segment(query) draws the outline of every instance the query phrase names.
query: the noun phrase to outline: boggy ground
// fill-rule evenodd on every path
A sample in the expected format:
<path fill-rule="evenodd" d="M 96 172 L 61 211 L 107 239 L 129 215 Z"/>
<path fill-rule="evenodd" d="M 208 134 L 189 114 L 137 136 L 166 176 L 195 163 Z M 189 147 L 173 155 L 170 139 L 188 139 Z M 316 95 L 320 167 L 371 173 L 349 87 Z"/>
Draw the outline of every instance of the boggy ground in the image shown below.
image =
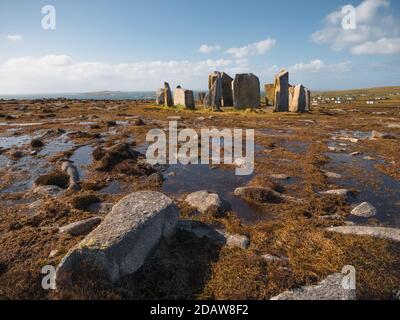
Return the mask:
<path fill-rule="evenodd" d="M 146 101 L 70 101 L 69 100 L 1 101 L 0 106 L 0 299 L 11 299 L 268 299 L 288 289 L 316 283 L 332 273 L 341 271 L 345 265 L 355 266 L 357 273 L 357 295 L 359 299 L 394 299 L 400 288 L 400 250 L 398 244 L 367 237 L 339 235 L 327 232 L 326 227 L 346 224 L 352 221 L 361 224 L 400 227 L 400 163 L 398 156 L 400 149 L 400 101 L 389 101 L 373 107 L 354 104 L 321 106 L 306 114 L 273 113 L 266 109 L 240 112 L 228 109 L 221 113 L 213 113 L 207 110 L 188 111 L 158 107 Z M 103 213 L 90 209 L 91 202 L 114 204 L 127 194 L 139 190 L 159 190 L 173 197 L 181 209 L 181 218 L 195 220 L 225 228 L 230 232 L 249 236 L 251 245 L 247 250 L 216 246 L 205 239 L 198 239 L 181 230 L 154 249 L 145 265 L 135 274 L 124 278 L 112 288 L 102 286 L 85 272 L 86 285 L 70 292 L 46 291 L 41 288 L 41 268 L 46 265 L 57 265 L 64 255 L 84 237 L 59 234 L 58 227 Z M 255 174 L 244 178 L 235 177 L 232 167 L 208 168 L 186 167 L 152 168 L 139 158 L 127 159 L 120 154 L 117 163 L 101 158 L 104 149 L 125 142 L 144 153 L 146 132 L 153 128 L 168 128 L 168 117 L 181 117 L 180 126 L 197 129 L 209 127 L 226 128 L 256 128 L 256 153 Z M 60 169 L 60 162 L 66 159 L 74 160 L 81 174 L 80 191 L 66 190 L 56 197 L 32 193 L 33 183 L 40 175 L 51 174 L 52 182 L 62 184 L 62 177 L 53 174 Z M 217 192 L 232 203 L 232 210 L 222 216 L 207 213 L 200 215 L 182 201 L 186 193 L 205 189 Z M 260 203 L 242 201 L 233 196 L 234 188 L 246 185 L 270 187 L 280 192 L 305 200 L 301 203 Z M 349 216 L 352 206 L 361 200 L 371 200 L 380 213 L 373 219 L 354 219 Z M 343 187 L 357 191 L 359 199 L 352 201 L 336 196 L 321 196 L 318 192 Z M 288 258 L 287 262 L 270 263 L 261 257 L 266 254 L 281 255 Z M 372 130 L 390 134 L 390 139 L 369 140 Z M 165 182 L 147 177 L 158 170 L 164 174 Z M 284 181 L 271 179 L 271 174 L 286 174 L 291 178 Z M 340 179 L 327 178 L 326 170 L 343 175 Z M 44 146 L 32 143 L 31 138 L 40 138 Z M 355 156 L 348 155 L 356 151 L 362 154 Z"/>

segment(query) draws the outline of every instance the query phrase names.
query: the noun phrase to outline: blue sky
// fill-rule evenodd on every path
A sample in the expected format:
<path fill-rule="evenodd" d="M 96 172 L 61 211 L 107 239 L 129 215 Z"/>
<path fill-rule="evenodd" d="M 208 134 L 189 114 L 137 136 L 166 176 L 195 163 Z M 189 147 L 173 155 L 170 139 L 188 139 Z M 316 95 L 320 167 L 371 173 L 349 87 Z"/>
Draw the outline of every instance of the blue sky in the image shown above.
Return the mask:
<path fill-rule="evenodd" d="M 274 76 L 282 67 L 289 70 L 292 84 L 302 83 L 313 90 L 366 87 L 400 84 L 400 0 L 341 0 L 319 1 L 315 0 L 285 1 L 250 0 L 246 1 L 224 0 L 217 1 L 151 0 L 144 1 L 112 0 L 0 0 L 0 94 L 27 93 L 78 92 L 104 90 L 153 90 L 160 86 L 165 79 L 174 86 L 178 84 L 193 89 L 204 89 L 207 85 L 207 74 L 214 70 L 227 71 L 232 77 L 235 73 L 252 72 L 259 76 L 262 83 L 272 82 Z M 356 8 L 357 30 L 343 30 L 341 7 L 350 3 Z M 43 5 L 53 5 L 56 10 L 56 30 L 44 30 L 40 24 L 44 16 L 41 12 Z"/>

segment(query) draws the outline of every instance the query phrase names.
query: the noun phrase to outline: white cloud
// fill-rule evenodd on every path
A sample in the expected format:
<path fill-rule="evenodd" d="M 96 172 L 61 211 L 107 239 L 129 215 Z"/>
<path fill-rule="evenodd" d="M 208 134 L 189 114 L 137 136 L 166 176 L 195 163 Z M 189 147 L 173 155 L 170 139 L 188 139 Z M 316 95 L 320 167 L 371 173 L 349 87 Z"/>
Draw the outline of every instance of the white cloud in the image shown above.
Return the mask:
<path fill-rule="evenodd" d="M 319 59 L 315 59 L 317 60 L 310 61 L 309 63 L 298 63 L 290 67 L 289 68 L 289 72 L 298 73 L 304 72 L 307 73 L 332 72 L 337 73 L 345 73 L 350 71 L 352 67 L 351 62 L 348 62 L 348 61 L 335 64 L 328 64 L 323 61 Z"/>
<path fill-rule="evenodd" d="M 10 42 L 19 42 L 23 40 L 23 36 L 19 35 L 9 35 L 5 38 Z"/>
<path fill-rule="evenodd" d="M 218 51 L 222 50 L 222 47 L 219 45 L 212 45 L 202 44 L 198 50 L 201 53 L 210 53 L 214 51 Z"/>
<path fill-rule="evenodd" d="M 377 41 L 369 41 L 351 48 L 351 52 L 355 55 L 381 55 L 400 54 L 400 38 L 396 38 L 392 39 L 383 38 Z"/>
<path fill-rule="evenodd" d="M 391 43 L 395 42 L 400 34 L 400 23 L 389 13 L 390 5 L 389 0 L 364 0 L 360 5 L 356 7 L 356 14 L 357 26 L 355 30 L 344 30 L 342 27 L 342 20 L 343 16 L 340 9 L 329 14 L 324 21 L 324 27 L 312 34 L 311 39 L 318 44 L 328 44 L 334 51 L 349 49 L 351 53 L 356 54 L 377 54 L 390 54 L 398 52 L 392 49 L 388 49 Z M 385 50 L 370 50 L 373 43 L 377 44 L 382 48 L 383 46 Z"/>
<path fill-rule="evenodd" d="M 143 90 L 155 90 L 165 81 L 169 81 L 171 85 L 178 84 L 194 89 L 200 89 L 207 87 L 207 76 L 211 71 L 222 70 L 232 74 L 242 72 L 248 72 L 248 63 L 246 59 L 238 60 L 232 59 L 204 60 L 195 62 L 187 61 L 147 61 L 132 63 L 111 64 L 100 62 L 77 62 L 67 55 L 49 55 L 41 57 L 27 56 L 0 62 L 0 93 L 40 93 L 63 92 L 79 92 L 103 90 L 122 90 L 126 91 Z"/>
<path fill-rule="evenodd" d="M 260 55 L 264 54 L 272 49 L 276 44 L 276 40 L 274 39 L 269 38 L 262 41 L 244 46 L 242 47 L 231 48 L 226 51 L 229 54 L 238 59 L 246 58 L 247 57 L 256 55 Z"/>

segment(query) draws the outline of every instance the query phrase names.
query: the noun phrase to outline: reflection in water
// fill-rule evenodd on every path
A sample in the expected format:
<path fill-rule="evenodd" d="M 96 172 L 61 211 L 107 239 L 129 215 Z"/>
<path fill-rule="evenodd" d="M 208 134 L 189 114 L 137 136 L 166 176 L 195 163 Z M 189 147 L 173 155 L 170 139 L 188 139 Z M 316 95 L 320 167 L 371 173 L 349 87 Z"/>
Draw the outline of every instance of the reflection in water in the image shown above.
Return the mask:
<path fill-rule="evenodd" d="M 247 185 L 253 177 L 253 175 L 245 176 L 237 176 L 234 169 L 231 170 L 213 169 L 206 165 L 171 165 L 164 173 L 167 178 L 163 185 L 162 191 L 170 196 L 174 196 L 203 190 L 207 190 L 219 194 L 221 198 L 227 201 L 231 204 L 233 211 L 237 212 L 240 218 L 245 221 L 256 221 L 262 218 L 262 215 L 258 214 L 257 210 L 239 198 L 233 195 L 234 189 Z"/>
<path fill-rule="evenodd" d="M 347 154 L 327 153 L 331 161 L 324 169 L 339 172 L 343 175 L 343 179 L 335 179 L 335 183 L 345 188 L 358 190 L 360 193 L 355 200 L 357 204 L 365 201 L 369 202 L 378 209 L 378 214 L 376 218 L 382 223 L 395 227 L 400 227 L 400 212 L 399 208 L 396 204 L 400 198 L 400 182 L 383 173 L 375 168 L 376 161 L 372 161 L 366 160 L 361 157 L 353 157 Z M 360 223 L 365 222 L 365 219 L 361 219 L 356 217 L 351 217 L 351 220 Z"/>

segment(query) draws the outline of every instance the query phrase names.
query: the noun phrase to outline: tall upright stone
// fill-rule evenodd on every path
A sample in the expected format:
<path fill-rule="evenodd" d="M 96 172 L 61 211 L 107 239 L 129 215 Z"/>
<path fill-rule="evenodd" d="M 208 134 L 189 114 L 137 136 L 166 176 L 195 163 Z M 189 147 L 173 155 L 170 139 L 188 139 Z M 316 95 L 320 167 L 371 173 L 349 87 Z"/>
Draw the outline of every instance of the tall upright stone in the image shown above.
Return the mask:
<path fill-rule="evenodd" d="M 210 89 L 209 93 L 208 102 L 209 100 L 209 105 L 213 110 L 214 111 L 219 111 L 221 110 L 222 102 L 222 85 L 221 76 L 222 75 L 218 74 Z"/>
<path fill-rule="evenodd" d="M 179 87 L 175 89 L 174 94 L 174 106 L 182 106 L 188 109 L 193 109 L 195 108 L 195 104 L 194 95 L 193 91 L 191 90 L 184 89 Z"/>
<path fill-rule="evenodd" d="M 311 91 L 309 89 L 305 88 L 306 102 L 305 107 L 305 111 L 307 112 L 311 110 Z"/>
<path fill-rule="evenodd" d="M 281 70 L 276 76 L 274 86 L 274 103 L 275 109 L 273 110 L 280 112 L 284 112 L 288 111 L 289 107 L 289 75 L 288 71 L 284 70 Z"/>
<path fill-rule="evenodd" d="M 204 101 L 204 100 L 206 96 L 206 92 L 199 92 L 198 94 L 198 98 L 200 101 Z"/>
<path fill-rule="evenodd" d="M 164 84 L 164 105 L 167 107 L 171 107 L 173 106 L 173 102 L 172 93 L 169 85 L 166 81 Z"/>
<path fill-rule="evenodd" d="M 273 105 L 274 103 L 274 84 L 265 84 L 265 93 L 266 105 Z"/>
<path fill-rule="evenodd" d="M 233 106 L 233 102 L 232 83 L 233 79 L 227 74 L 225 72 L 221 72 L 215 71 L 209 75 L 208 82 L 208 87 L 210 91 L 211 89 L 218 77 L 221 79 L 221 106 L 225 107 L 232 106 Z"/>
<path fill-rule="evenodd" d="M 156 91 L 156 105 L 164 105 L 164 88 L 161 88 Z"/>
<path fill-rule="evenodd" d="M 306 90 L 304 86 L 302 85 L 297 85 L 294 87 L 292 87 L 288 90 L 290 90 L 289 99 L 289 111 L 292 112 L 302 112 L 306 111 L 306 105 L 307 101 L 306 94 Z"/>
<path fill-rule="evenodd" d="M 233 104 L 236 109 L 251 108 L 256 108 L 260 106 L 260 82 L 258 77 L 251 73 L 247 74 L 236 74 L 234 81 L 232 82 L 233 94 Z"/>

